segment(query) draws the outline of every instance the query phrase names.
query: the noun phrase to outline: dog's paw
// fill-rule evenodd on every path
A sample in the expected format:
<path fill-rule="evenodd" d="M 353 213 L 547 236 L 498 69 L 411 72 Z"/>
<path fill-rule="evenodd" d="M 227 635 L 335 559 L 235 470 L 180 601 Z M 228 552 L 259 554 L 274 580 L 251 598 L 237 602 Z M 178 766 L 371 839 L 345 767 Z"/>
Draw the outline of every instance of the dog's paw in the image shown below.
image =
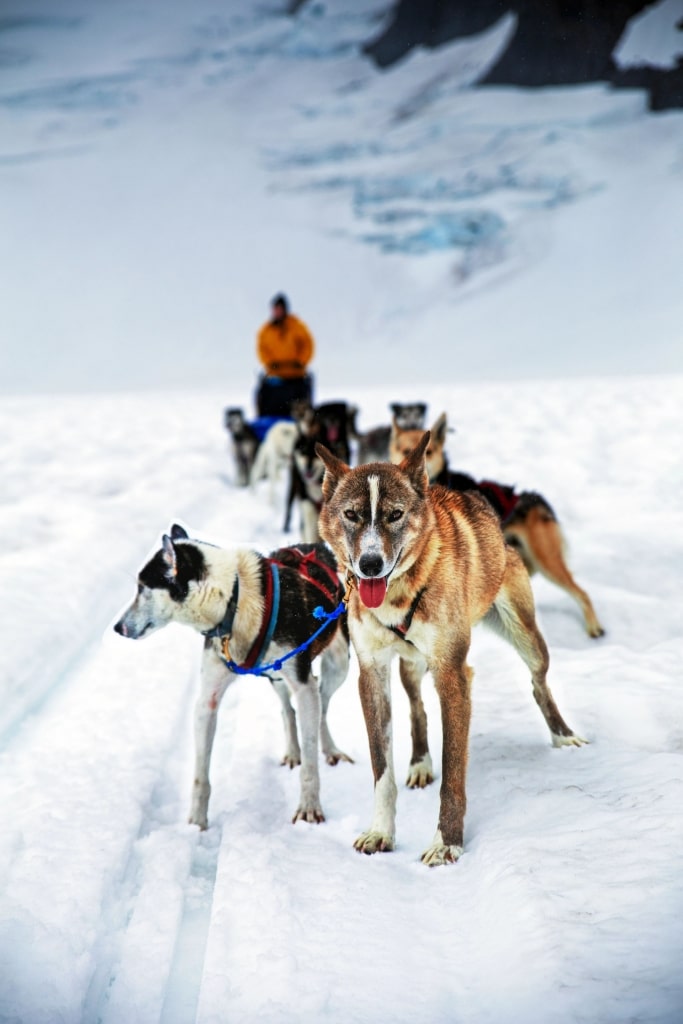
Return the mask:
<path fill-rule="evenodd" d="M 191 814 L 188 819 L 188 823 L 191 825 L 195 825 L 202 831 L 208 830 L 208 820 L 206 815 L 195 814 Z"/>
<path fill-rule="evenodd" d="M 319 804 L 314 807 L 298 807 L 291 822 L 295 824 L 299 821 L 303 821 L 309 823 L 321 823 L 325 821 L 325 816 Z"/>
<path fill-rule="evenodd" d="M 557 748 L 565 746 L 574 746 L 579 747 L 583 745 L 588 745 L 589 741 L 574 734 L 565 735 L 553 734 L 552 735 L 552 745 Z"/>
<path fill-rule="evenodd" d="M 288 768 L 293 769 L 301 764 L 301 759 L 300 755 L 294 754 L 287 752 L 283 757 L 280 765 L 290 767 Z"/>
<path fill-rule="evenodd" d="M 597 623 L 591 626 L 587 629 L 588 635 L 592 638 L 599 638 L 605 636 L 605 631 L 601 625 Z"/>
<path fill-rule="evenodd" d="M 388 852 L 394 849 L 395 842 L 393 837 L 378 831 L 368 830 L 360 835 L 353 844 L 355 849 L 359 852 L 367 854 L 373 854 L 379 852 Z"/>
<path fill-rule="evenodd" d="M 430 867 L 442 865 L 449 863 L 454 863 L 459 859 L 463 852 L 463 847 L 456 845 L 448 845 L 436 840 L 423 854 L 421 858 L 421 862 Z"/>
<path fill-rule="evenodd" d="M 423 788 L 433 783 L 434 779 L 433 769 L 431 757 L 428 755 L 420 761 L 410 765 L 406 783 L 409 788 Z"/>
<path fill-rule="evenodd" d="M 335 749 L 324 752 L 327 765 L 335 766 L 341 761 L 352 764 L 356 763 L 352 758 L 336 748 Z"/>
<path fill-rule="evenodd" d="M 207 782 L 203 783 L 198 780 L 194 780 L 190 811 L 188 820 L 189 824 L 196 825 L 202 832 L 208 828 L 208 808 L 211 790 L 210 784 Z"/>

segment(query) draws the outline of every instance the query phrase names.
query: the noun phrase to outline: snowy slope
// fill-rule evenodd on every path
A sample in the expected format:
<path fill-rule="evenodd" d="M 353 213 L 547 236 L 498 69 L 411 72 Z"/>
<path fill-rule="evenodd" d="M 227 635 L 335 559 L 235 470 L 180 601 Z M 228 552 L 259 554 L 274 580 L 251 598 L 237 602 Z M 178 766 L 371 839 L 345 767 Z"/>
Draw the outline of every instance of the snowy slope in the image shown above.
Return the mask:
<path fill-rule="evenodd" d="M 431 379 L 415 362 L 415 350 L 437 346 L 446 371 L 458 379 L 681 371 L 680 326 L 683 313 L 679 275 L 683 214 L 680 201 L 682 112 L 648 115 L 643 92 L 612 91 L 601 85 L 569 90 L 467 89 L 496 56 L 515 27 L 508 15 L 484 35 L 432 51 L 417 50 L 391 69 L 379 73 L 361 54 L 361 44 L 379 30 L 387 5 L 379 0 L 308 3 L 293 20 L 270 6 L 211 0 L 192 5 L 60 0 L 58 7 L 10 0 L 0 30 L 0 252 L 5 290 L 0 310 L 0 387 L 6 392 L 204 388 L 208 377 L 253 384 L 253 339 L 275 291 L 285 289 L 318 338 L 317 374 L 348 387 L 360 372 L 398 385 L 409 374 Z M 667 1 L 649 12 L 646 24 L 623 40 L 625 62 L 654 39 L 658 53 L 676 53 L 676 6 Z"/>

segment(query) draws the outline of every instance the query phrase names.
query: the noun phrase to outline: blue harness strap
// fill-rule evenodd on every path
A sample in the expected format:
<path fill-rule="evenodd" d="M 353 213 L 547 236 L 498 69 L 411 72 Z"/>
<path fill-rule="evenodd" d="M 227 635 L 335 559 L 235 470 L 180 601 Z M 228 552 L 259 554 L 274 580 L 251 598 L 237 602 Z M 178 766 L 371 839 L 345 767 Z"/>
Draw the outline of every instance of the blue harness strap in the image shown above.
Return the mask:
<path fill-rule="evenodd" d="M 271 562 L 270 565 L 272 581 L 272 589 L 271 612 L 266 631 L 259 651 L 253 664 L 253 668 L 259 666 L 272 640 L 279 612 L 280 598 L 280 582 L 279 571 L 276 565 Z"/>
<path fill-rule="evenodd" d="M 262 664 L 262 660 L 273 638 L 279 612 L 280 598 L 280 583 L 277 563 L 269 561 L 270 575 L 266 577 L 267 586 L 266 593 L 266 607 L 270 606 L 270 612 L 265 627 L 255 641 L 243 665 L 238 664 L 221 652 L 221 658 L 228 669 L 237 675 L 265 675 L 271 671 L 280 671 L 284 662 L 306 650 L 325 629 L 330 623 L 342 615 L 346 610 L 346 603 L 343 599 L 335 610 L 327 613 L 321 605 L 314 607 L 312 614 L 315 619 L 324 620 L 321 626 L 305 641 L 295 649 L 269 664 Z"/>

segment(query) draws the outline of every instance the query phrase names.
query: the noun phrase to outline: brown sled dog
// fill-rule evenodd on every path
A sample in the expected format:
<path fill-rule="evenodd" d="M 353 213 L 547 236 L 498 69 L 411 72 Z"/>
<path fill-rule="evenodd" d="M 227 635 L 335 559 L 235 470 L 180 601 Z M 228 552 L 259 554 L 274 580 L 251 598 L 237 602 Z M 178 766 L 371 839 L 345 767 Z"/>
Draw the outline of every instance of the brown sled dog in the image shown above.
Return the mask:
<path fill-rule="evenodd" d="M 457 860 L 462 852 L 470 704 L 471 672 L 466 663 L 473 625 L 484 620 L 513 645 L 531 671 L 533 692 L 556 746 L 583 744 L 564 721 L 547 686 L 548 650 L 536 624 L 529 577 L 518 554 L 506 544 L 492 507 L 477 493 L 457 493 L 429 484 L 424 456 L 430 437 L 428 431 L 400 466 L 377 462 L 351 469 L 321 446 L 317 449 L 326 466 L 319 531 L 332 548 L 340 570 L 352 585 L 348 601 L 349 631 L 360 664 L 359 690 L 368 733 L 375 784 L 374 814 L 370 828 L 359 836 L 354 847 L 365 854 L 394 849 L 396 789 L 391 746 L 390 666 L 394 654 L 400 657 L 400 676 L 410 700 L 413 747 L 409 785 L 423 785 L 431 779 L 425 715 L 420 693 L 421 678 L 430 670 L 440 699 L 443 727 L 443 757 L 440 813 L 434 841 L 421 858 L 429 866 Z"/>
<path fill-rule="evenodd" d="M 501 522 L 506 541 L 517 548 L 530 575 L 538 572 L 569 594 L 577 603 L 582 611 L 586 631 L 591 638 L 604 636 L 604 631 L 598 619 L 589 595 L 576 582 L 566 562 L 565 544 L 560 525 L 551 506 L 543 496 L 535 492 L 516 492 L 513 487 L 488 480 L 477 481 L 467 474 L 450 470 L 445 452 L 447 428 L 446 414 L 442 413 L 431 429 L 431 439 L 426 452 L 427 471 L 430 481 L 456 491 L 478 492 L 484 496 L 494 508 Z M 420 430 L 403 430 L 394 421 L 390 444 L 390 461 L 397 464 L 419 443 L 424 432 Z"/>

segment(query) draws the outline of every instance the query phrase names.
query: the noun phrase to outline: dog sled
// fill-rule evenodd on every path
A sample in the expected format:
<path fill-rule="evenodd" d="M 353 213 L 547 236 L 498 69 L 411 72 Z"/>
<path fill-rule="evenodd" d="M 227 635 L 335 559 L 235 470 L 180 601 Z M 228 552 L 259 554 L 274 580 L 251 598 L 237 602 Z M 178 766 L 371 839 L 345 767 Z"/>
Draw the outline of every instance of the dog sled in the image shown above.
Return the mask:
<path fill-rule="evenodd" d="M 292 404 L 296 401 L 304 401 L 313 406 L 313 378 L 311 374 L 306 374 L 302 377 L 290 379 L 261 375 L 256 393 L 256 400 L 257 418 L 272 420 L 291 417 Z"/>

